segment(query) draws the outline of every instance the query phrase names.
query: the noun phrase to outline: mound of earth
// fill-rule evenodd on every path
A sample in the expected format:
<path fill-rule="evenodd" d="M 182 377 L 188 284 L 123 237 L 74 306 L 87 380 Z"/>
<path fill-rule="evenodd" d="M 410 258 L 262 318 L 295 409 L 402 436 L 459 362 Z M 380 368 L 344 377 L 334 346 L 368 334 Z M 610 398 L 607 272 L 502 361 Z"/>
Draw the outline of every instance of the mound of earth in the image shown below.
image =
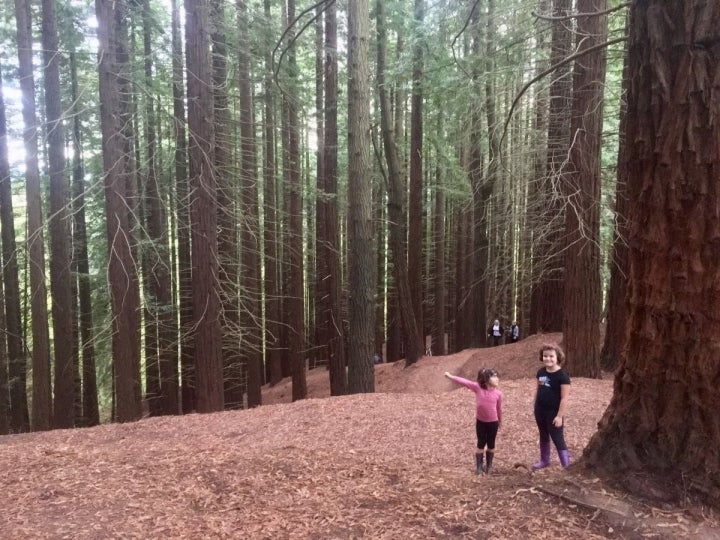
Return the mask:
<path fill-rule="evenodd" d="M 546 343 L 559 343 L 562 337 L 560 333 L 531 336 L 514 344 L 482 349 L 467 349 L 452 355 L 424 357 L 414 364 L 406 368 L 404 361 L 375 365 L 375 391 L 382 393 L 435 393 L 448 391 L 457 388 L 452 382 L 443 377 L 445 371 L 474 380 L 480 368 L 489 367 L 498 370 L 501 381 L 533 377 L 540 366 L 538 355 L 540 346 Z M 321 367 L 307 371 L 308 396 L 314 398 L 323 398 L 331 396 L 327 368 Z M 288 403 L 292 400 L 292 383 L 289 377 L 273 387 L 266 385 L 263 390 L 263 404 Z"/>
<path fill-rule="evenodd" d="M 533 374 L 537 367 L 537 344 L 530 337 L 519 344 L 424 359 L 406 370 L 400 363 L 377 366 L 378 393 L 327 398 L 324 369 L 308 375 L 312 398 L 284 404 L 287 382 L 265 391 L 267 405 L 251 410 L 145 419 L 136 423 L 0 437 L 0 506 L 0 529 L 2 538 L 70 538 L 74 539 L 139 538 L 339 539 L 474 538 L 512 539 L 607 538 L 720 538 L 717 520 L 706 508 L 653 507 L 617 492 L 577 466 L 561 471 L 555 456 L 553 466 L 532 475 L 514 465 L 536 459 L 537 433 L 532 416 Z M 496 367 L 503 375 L 504 417 L 497 444 L 496 473 L 484 477 L 473 473 L 474 395 L 441 377 L 445 370 L 473 377 L 479 365 Z M 611 380 L 573 379 L 567 437 L 573 458 L 580 456 L 613 393 Z"/>

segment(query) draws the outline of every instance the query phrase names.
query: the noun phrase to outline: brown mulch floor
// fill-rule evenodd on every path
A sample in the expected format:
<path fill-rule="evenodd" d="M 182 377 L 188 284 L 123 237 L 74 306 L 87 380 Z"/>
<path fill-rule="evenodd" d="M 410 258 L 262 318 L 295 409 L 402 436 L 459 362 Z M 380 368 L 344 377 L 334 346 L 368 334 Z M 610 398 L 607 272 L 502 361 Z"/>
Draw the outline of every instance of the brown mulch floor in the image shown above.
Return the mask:
<path fill-rule="evenodd" d="M 323 368 L 308 373 L 309 399 L 289 404 L 290 381 L 265 389 L 263 407 L 245 411 L 144 419 L 138 423 L 0 437 L 0 538 L 40 538 L 104 539 L 109 538 L 241 538 L 245 539 L 456 538 L 539 539 L 584 538 L 720 538 L 717 515 L 701 507 L 652 507 L 614 490 L 578 467 L 563 472 L 557 464 L 532 476 L 514 464 L 536 459 L 537 435 L 531 413 L 538 345 L 560 335 L 530 336 L 517 344 L 428 358 L 405 370 L 402 363 L 376 365 L 376 393 L 329 398 L 327 373 Z M 478 478 L 473 472 L 474 395 L 442 377 L 444 370 L 474 378 L 480 365 L 499 369 L 505 400 L 504 422 L 497 441 L 496 474 Z M 573 379 L 567 437 L 572 456 L 580 456 L 612 395 L 612 380 Z"/>

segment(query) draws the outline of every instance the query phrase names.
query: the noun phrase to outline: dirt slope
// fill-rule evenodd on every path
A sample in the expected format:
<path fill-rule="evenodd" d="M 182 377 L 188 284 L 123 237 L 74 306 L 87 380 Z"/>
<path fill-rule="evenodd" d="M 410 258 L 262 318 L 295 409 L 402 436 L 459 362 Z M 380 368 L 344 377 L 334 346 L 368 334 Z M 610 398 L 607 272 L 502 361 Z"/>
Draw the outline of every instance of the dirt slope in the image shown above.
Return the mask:
<path fill-rule="evenodd" d="M 104 539 L 109 538 L 238 538 L 242 539 L 459 538 L 720 538 L 715 515 L 705 509 L 650 506 L 617 493 L 576 467 L 563 472 L 557 464 L 532 476 L 512 466 L 517 462 L 529 463 L 536 457 L 537 435 L 532 416 L 532 375 L 537 367 L 536 350 L 543 338 L 527 338 L 519 344 L 424 359 L 409 369 L 392 363 L 376 367 L 379 393 L 319 399 L 327 394 L 326 371 L 309 373 L 310 399 L 287 404 L 288 382 L 265 391 L 266 405 L 255 410 L 147 419 L 131 424 L 0 437 L 0 537 L 9 539 L 40 538 Z M 496 474 L 479 478 L 471 472 L 474 434 L 473 395 L 441 377 L 445 370 L 473 377 L 480 364 L 500 370 L 505 398 L 504 420 L 497 444 Z M 574 378 L 567 437 L 572 455 L 579 457 L 611 397 L 612 381 Z M 602 494 L 609 510 L 600 512 L 561 498 L 578 491 Z"/>

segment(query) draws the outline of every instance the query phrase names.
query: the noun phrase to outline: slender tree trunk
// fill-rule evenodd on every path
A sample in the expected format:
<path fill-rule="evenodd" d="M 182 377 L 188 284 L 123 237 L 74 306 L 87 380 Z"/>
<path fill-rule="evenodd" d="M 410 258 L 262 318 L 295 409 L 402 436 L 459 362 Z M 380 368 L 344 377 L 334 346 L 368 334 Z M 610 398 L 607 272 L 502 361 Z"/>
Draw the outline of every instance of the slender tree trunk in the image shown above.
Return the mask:
<path fill-rule="evenodd" d="M 191 240 L 193 317 L 195 351 L 195 380 L 198 412 L 220 411 L 224 408 L 222 351 L 220 288 L 218 263 L 217 210 L 217 184 L 211 156 L 214 148 L 212 77 L 210 46 L 210 8 L 208 0 L 185 0 L 186 22 L 186 52 L 189 146 Z"/>
<path fill-rule="evenodd" d="M 467 331 L 468 341 L 467 346 L 480 347 L 486 342 L 487 314 L 487 279 L 489 255 L 488 224 L 489 201 L 493 187 L 489 169 L 487 178 L 483 176 L 484 161 L 482 150 L 482 131 L 481 110 L 479 102 L 473 108 L 471 119 L 469 159 L 469 173 L 473 194 L 472 245 L 467 277 L 470 283 L 467 298 L 470 302 L 468 308 L 469 316 L 464 319 L 469 326 Z M 479 13 L 480 6 L 476 4 L 472 6 L 471 27 L 473 32 L 472 53 L 477 62 L 472 73 L 473 83 L 478 93 L 478 101 L 481 95 L 480 68 L 479 64 L 482 48 L 482 36 Z M 489 141 L 489 149 L 496 150 L 496 144 Z M 500 156 L 491 156 L 491 162 Z M 490 166 L 496 168 L 497 164 L 492 162 Z M 486 96 L 486 100 L 492 101 L 491 97 Z M 490 125 L 488 129 L 494 129 Z"/>
<path fill-rule="evenodd" d="M 55 363 L 54 376 L 54 415 L 53 426 L 57 428 L 70 428 L 74 426 L 74 391 L 76 376 L 73 352 L 72 308 L 73 304 L 70 269 L 71 265 L 70 217 L 68 209 L 69 189 L 65 171 L 64 138 L 59 71 L 61 57 L 59 51 L 55 0 L 42 0 L 42 40 L 43 46 L 45 102 L 47 122 L 47 141 L 50 182 L 50 215 L 49 224 L 51 252 L 50 265 Z"/>
<path fill-rule="evenodd" d="M 152 242 L 151 248 L 145 252 L 144 263 L 148 266 L 144 271 L 147 280 L 146 293 L 150 304 L 146 309 L 146 342 L 154 342 L 148 350 L 151 354 L 146 357 L 146 361 L 153 369 L 154 377 L 148 380 L 148 384 L 154 378 L 158 385 L 153 389 L 155 396 L 150 396 L 151 414 L 178 414 L 178 370 L 176 350 L 174 346 L 176 329 L 174 324 L 175 314 L 172 298 L 169 235 L 164 206 L 165 197 L 158 178 L 157 164 L 156 119 L 155 109 L 152 99 L 146 99 L 146 120 L 145 124 L 147 155 L 146 154 L 147 172 L 145 183 L 145 200 L 147 232 Z M 153 64 L 151 42 L 152 19 L 149 0 L 144 0 L 143 10 L 144 42 L 144 68 L 147 87 L 152 89 L 153 77 Z"/>
<path fill-rule="evenodd" d="M 6 115 L 2 89 L 2 71 L 0 68 L 0 230 L 2 242 L 2 254 L 1 261 L 5 300 L 4 309 L 8 359 L 10 431 L 17 433 L 29 430 L 29 418 L 26 389 L 26 360 L 24 348 L 21 317 L 17 254 L 12 196 L 10 171 L 8 159 Z"/>
<path fill-rule="evenodd" d="M 73 264 L 74 272 L 77 277 L 78 311 L 78 336 L 80 344 L 79 348 L 82 354 L 82 408 L 80 424 L 84 426 L 92 426 L 100 424 L 94 343 L 93 321 L 85 207 L 84 169 L 83 165 L 80 114 L 79 109 L 77 71 L 75 54 L 71 53 L 71 67 L 73 114 L 73 251 Z"/>
<path fill-rule="evenodd" d="M 403 239 L 402 181 L 401 176 L 401 168 L 390 119 L 390 105 L 385 82 L 385 54 L 386 34 L 383 3 L 379 1 L 376 5 L 378 36 L 378 45 L 377 78 L 381 115 L 381 125 L 383 141 L 388 170 L 388 216 L 390 223 L 390 241 L 393 257 L 394 279 L 398 300 L 400 317 L 407 341 L 406 362 L 408 366 L 415 363 L 422 355 L 424 349 L 416 318 L 413 311 L 408 272 Z"/>
<path fill-rule="evenodd" d="M 179 398 L 181 402 L 181 410 L 184 414 L 196 409 L 194 347 L 191 332 L 193 321 L 191 243 L 190 237 L 189 189 L 185 99 L 183 71 L 183 57 L 182 34 L 180 27 L 180 8 L 175 0 L 171 0 L 172 18 L 172 41 L 173 53 L 172 58 L 173 80 L 172 84 L 175 152 L 174 157 L 176 189 L 177 223 L 179 311 L 180 330 L 178 341 L 180 348 L 180 365 L 182 384 Z"/>
<path fill-rule="evenodd" d="M 264 141 L 263 164 L 264 208 L 264 249 L 266 272 L 264 283 L 265 311 L 265 329 L 266 363 L 268 367 L 270 384 L 275 385 L 283 379 L 282 362 L 279 348 L 280 326 L 280 285 L 279 270 L 280 266 L 278 245 L 279 233 L 278 200 L 276 188 L 274 95 L 273 91 L 271 47 L 267 46 L 265 55 L 264 108 L 263 137 Z M 270 0 L 263 0 L 265 23 L 271 24 Z"/>
<path fill-rule="evenodd" d="M 325 74 L 324 69 L 325 57 L 324 46 L 325 42 L 323 25 L 324 21 L 324 4 L 318 4 L 315 9 L 315 114 L 317 145 L 316 152 L 316 173 L 315 221 L 316 225 L 315 244 L 315 275 L 313 283 L 313 290 L 309 293 L 315 300 L 314 308 L 313 341 L 311 348 L 314 352 L 314 356 L 329 367 L 329 358 L 326 316 L 329 310 L 329 293 L 327 285 L 328 273 L 328 265 L 323 253 L 327 246 L 328 242 L 325 235 L 327 230 L 326 219 L 327 210 L 325 168 L 325 115 L 324 106 Z M 331 377 L 331 396 L 332 394 L 332 375 Z"/>
<path fill-rule="evenodd" d="M 38 125 L 36 116 L 32 53 L 32 22 L 30 6 L 26 0 L 15 0 L 15 10 L 17 29 L 18 63 L 18 72 L 22 94 L 22 112 L 24 124 L 23 136 L 25 152 L 27 213 L 27 246 L 30 277 L 33 347 L 32 358 L 33 373 L 32 424 L 33 430 L 46 430 L 51 428 L 52 408 L 49 330 L 48 326 L 47 293 L 45 278 L 45 258 L 41 190 L 38 160 Z"/>
<path fill-rule="evenodd" d="M 289 253 L 287 305 L 290 355 L 292 375 L 292 401 L 307 398 L 307 386 L 305 368 L 306 347 L 304 338 L 305 328 L 304 318 L 303 247 L 302 194 L 300 162 L 297 79 L 298 73 L 294 43 L 288 54 L 288 95 L 286 101 L 288 120 L 288 160 L 287 167 L 289 185 L 288 186 L 288 244 Z M 295 17 L 295 0 L 288 0 L 288 21 L 293 25 Z M 296 33 L 292 29 L 288 34 L 288 43 L 292 43 Z"/>
<path fill-rule="evenodd" d="M 348 4 L 348 159 L 349 183 L 348 187 L 349 225 L 348 237 L 349 251 L 349 330 L 348 389 L 349 393 L 373 392 L 375 388 L 373 359 L 375 318 L 374 299 L 376 278 L 373 248 L 372 182 L 370 172 L 370 154 L 371 148 L 370 131 L 369 42 L 369 0 L 350 0 Z"/>
<path fill-rule="evenodd" d="M 533 266 L 536 276 L 533 281 L 537 285 L 532 295 L 533 315 L 530 325 L 530 332 L 556 332 L 562 330 L 564 305 L 556 300 L 564 296 L 563 275 L 563 233 L 564 225 L 561 186 L 567 173 L 566 166 L 570 145 L 569 117 L 571 104 L 572 80 L 568 64 L 554 70 L 550 87 L 550 99 L 547 142 L 548 148 L 546 176 L 541 181 L 539 200 L 540 218 L 534 228 L 535 232 Z M 550 63 L 554 66 L 569 55 L 572 47 L 572 33 L 568 21 L 564 19 L 553 23 Z M 553 16 L 562 18 L 572 10 L 572 0 L 554 0 Z"/>
<path fill-rule="evenodd" d="M 408 201 L 408 277 L 412 306 L 417 328 L 424 348 L 423 295 L 423 264 L 424 260 L 423 239 L 423 121 L 423 49 L 425 44 L 421 34 L 425 8 L 424 0 L 414 0 L 414 18 L 416 29 L 415 43 L 413 47 L 412 89 L 411 94 L 410 131 L 410 181 Z"/>
<path fill-rule="evenodd" d="M 536 103 L 534 127 L 534 148 L 535 152 L 533 177 L 535 181 L 529 183 L 525 190 L 524 217 L 525 223 L 522 242 L 523 258 L 520 275 L 520 284 L 522 288 L 522 300 L 519 319 L 519 323 L 524 333 L 528 335 L 537 333 L 539 320 L 539 290 L 534 281 L 539 278 L 536 270 L 538 257 L 542 255 L 535 247 L 539 240 L 538 227 L 543 223 L 540 217 L 544 211 L 545 194 L 544 187 L 547 183 L 545 179 L 549 152 L 548 126 L 550 102 L 550 91 L 543 89 L 538 89 L 535 96 Z M 537 48 L 539 54 L 543 54 L 551 45 L 550 40 L 542 37 Z M 551 12 L 553 0 L 544 0 L 539 10 L 544 13 Z M 536 76 L 546 70 L 550 64 L 550 60 L 543 62 L 538 62 L 536 68 Z M 553 32 L 559 27 L 553 26 Z M 553 74 L 553 81 L 557 80 Z"/>
<path fill-rule="evenodd" d="M 240 189 L 235 179 L 237 169 L 232 166 L 232 122 L 228 94 L 228 61 L 225 12 L 223 0 L 210 0 L 210 17 L 212 49 L 213 107 L 214 150 L 213 164 L 217 186 L 217 207 L 219 274 L 219 283 L 221 294 L 221 322 L 224 398 L 226 409 L 242 408 L 244 384 L 244 365 L 240 345 L 242 339 L 239 290 L 238 283 L 242 256 L 238 249 L 237 202 Z"/>
<path fill-rule="evenodd" d="M 433 354 L 441 356 L 447 354 L 445 343 L 446 319 L 446 303 L 447 293 L 446 289 L 445 234 L 445 194 L 442 182 L 442 170 L 438 159 L 435 176 L 435 208 L 433 214 L 433 241 L 434 263 L 432 276 L 434 303 L 432 343 Z M 442 116 L 440 116 L 438 133 L 442 133 Z"/>
<path fill-rule="evenodd" d="M 720 431 L 715 413 L 719 404 L 717 351 L 720 346 L 720 303 L 718 299 L 720 224 L 717 205 L 720 198 L 720 154 L 718 118 L 720 107 L 716 94 L 720 53 L 717 31 L 720 26 L 720 3 L 694 0 L 652 0 L 630 4 L 628 72 L 629 81 L 624 149 L 627 174 L 629 249 L 628 303 L 629 307 L 625 353 L 615 378 L 614 397 L 584 455 L 590 465 L 615 477 L 631 491 L 645 490 L 646 482 L 631 482 L 637 478 L 658 478 L 658 484 L 678 500 L 699 494 L 716 506 L 720 500 Z"/>
<path fill-rule="evenodd" d="M 337 8 L 334 2 L 325 12 L 325 60 L 324 65 L 325 81 L 324 128 L 325 140 L 324 144 L 325 210 L 325 230 L 323 236 L 327 243 L 321 256 L 326 258 L 328 307 L 324 320 L 328 342 L 328 354 L 331 395 L 342 395 L 347 393 L 346 360 L 341 298 L 342 273 L 341 268 L 341 247 L 339 233 L 340 226 L 338 212 L 338 91 Z"/>
<path fill-rule="evenodd" d="M 626 136 L 627 128 L 627 95 L 630 89 L 630 81 L 628 75 L 627 48 L 623 71 L 623 94 L 621 98 L 618 159 L 615 199 L 614 234 L 610 265 L 610 280 L 607 303 L 608 314 L 604 342 L 600 355 L 601 368 L 608 371 L 614 371 L 620 363 L 626 336 L 628 310 L 626 301 L 628 261 L 628 219 L 630 210 L 627 194 L 627 178 L 628 170 Z"/>
<path fill-rule="evenodd" d="M 5 333 L 0 336 L 0 435 L 5 435 L 10 432 L 9 411 L 10 400 L 8 382 L 9 384 L 8 373 L 8 357 L 6 344 Z M 0 328 L 6 328 L 5 313 L 5 304 L 3 288 L 0 286 Z M 0 148 L 1 153 L 3 148 Z M 0 84 L 0 90 L 2 89 Z"/>
<path fill-rule="evenodd" d="M 9 363 L 7 331 L 8 327 L 6 317 L 5 297 L 2 282 L 0 282 L 0 327 L 3 331 L 0 336 L 0 436 L 10 433 L 10 400 L 9 377 Z M 6 130 L 6 120 L 4 100 L 2 90 L 2 77 L 0 68 L 0 208 L 6 201 L 3 195 L 4 185 L 10 183 L 10 176 Z M 0 220 L 0 230 L 5 226 L 5 220 Z M 0 236 L 0 247 L 6 239 Z M 0 250 L 0 266 L 2 266 L 3 258 Z"/>
<path fill-rule="evenodd" d="M 600 378 L 599 335 L 601 297 L 600 286 L 599 222 L 601 145 L 603 100 L 606 63 L 606 50 L 602 48 L 583 56 L 582 60 L 575 63 L 573 81 L 573 114 L 571 124 L 572 145 L 570 153 L 570 172 L 565 179 L 564 188 L 567 201 L 566 214 L 565 285 L 563 330 L 565 350 L 569 368 L 574 375 Z M 579 45 L 580 51 L 605 42 L 607 35 L 607 16 L 579 17 L 577 31 L 584 37 Z M 603 12 L 607 7 L 607 0 L 579 0 L 578 9 L 581 13 Z"/>
<path fill-rule="evenodd" d="M 244 0 L 238 0 L 238 20 L 239 40 L 238 63 L 240 107 L 240 135 L 242 198 L 243 204 L 242 237 L 242 266 L 241 279 L 243 295 L 243 340 L 242 355 L 247 368 L 247 398 L 248 408 L 262 405 L 261 386 L 263 382 L 262 365 L 262 347 L 260 319 L 257 315 L 261 312 L 260 299 L 260 233 L 258 209 L 259 204 L 258 193 L 257 163 L 251 70 L 251 49 L 247 6 Z"/>
<path fill-rule="evenodd" d="M 131 172 L 127 147 L 125 122 L 128 116 L 129 104 L 122 91 L 127 88 L 126 80 L 125 39 L 123 23 L 126 18 L 126 5 L 121 2 L 111 2 L 107 0 L 96 0 L 96 10 L 98 23 L 101 132 L 103 136 L 103 161 L 105 180 L 105 196 L 108 250 L 109 255 L 108 274 L 113 320 L 113 364 L 115 405 L 114 418 L 121 422 L 136 420 L 141 416 L 141 406 L 136 387 L 139 382 L 139 334 L 136 327 L 138 305 L 137 272 L 133 255 L 133 237 L 131 217 L 132 198 L 133 194 L 130 184 Z"/>

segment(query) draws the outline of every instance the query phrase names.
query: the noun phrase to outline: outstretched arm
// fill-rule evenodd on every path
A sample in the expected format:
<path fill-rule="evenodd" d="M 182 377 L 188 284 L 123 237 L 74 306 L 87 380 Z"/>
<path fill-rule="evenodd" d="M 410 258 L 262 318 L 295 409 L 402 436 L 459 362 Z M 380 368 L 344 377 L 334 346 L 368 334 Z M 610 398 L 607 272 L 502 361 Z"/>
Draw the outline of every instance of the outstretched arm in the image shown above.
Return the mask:
<path fill-rule="evenodd" d="M 444 376 L 450 379 L 454 382 L 463 386 L 473 391 L 477 391 L 479 387 L 479 383 L 460 377 L 451 375 L 449 372 L 445 372 Z"/>

